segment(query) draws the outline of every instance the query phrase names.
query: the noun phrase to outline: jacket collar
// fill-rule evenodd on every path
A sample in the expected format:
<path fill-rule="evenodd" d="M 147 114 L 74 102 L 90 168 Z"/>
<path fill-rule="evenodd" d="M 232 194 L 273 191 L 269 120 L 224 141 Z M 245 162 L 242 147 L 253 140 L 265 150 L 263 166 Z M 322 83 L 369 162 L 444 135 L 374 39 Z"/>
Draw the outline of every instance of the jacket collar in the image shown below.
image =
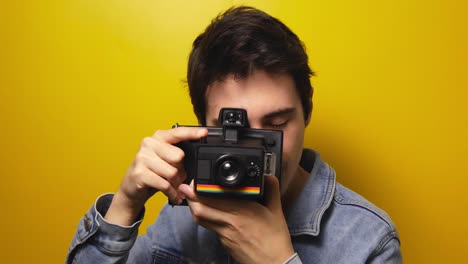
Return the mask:
<path fill-rule="evenodd" d="M 309 149 L 304 149 L 300 164 L 306 171 L 310 172 L 310 175 L 303 190 L 291 208 L 286 218 L 291 236 L 306 235 L 318 236 L 320 232 L 320 223 L 323 215 L 332 202 L 335 190 L 336 178 L 335 172 L 329 165 L 322 161 L 319 153 Z"/>

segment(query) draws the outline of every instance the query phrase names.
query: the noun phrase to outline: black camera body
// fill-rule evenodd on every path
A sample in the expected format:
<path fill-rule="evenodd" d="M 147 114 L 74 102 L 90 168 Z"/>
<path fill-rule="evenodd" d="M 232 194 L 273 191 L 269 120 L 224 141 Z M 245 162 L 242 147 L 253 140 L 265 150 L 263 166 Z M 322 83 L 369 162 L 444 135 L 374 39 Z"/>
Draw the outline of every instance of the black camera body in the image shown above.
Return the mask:
<path fill-rule="evenodd" d="M 247 111 L 239 108 L 222 108 L 219 114 L 220 127 L 208 127 L 208 136 L 196 141 L 184 141 L 176 145 L 185 152 L 184 165 L 187 175 L 185 183 L 189 184 L 193 179 L 195 192 L 201 195 L 242 198 L 256 200 L 262 203 L 264 192 L 264 177 L 276 176 L 281 183 L 282 146 L 283 132 L 278 130 L 250 129 L 248 125 Z"/>

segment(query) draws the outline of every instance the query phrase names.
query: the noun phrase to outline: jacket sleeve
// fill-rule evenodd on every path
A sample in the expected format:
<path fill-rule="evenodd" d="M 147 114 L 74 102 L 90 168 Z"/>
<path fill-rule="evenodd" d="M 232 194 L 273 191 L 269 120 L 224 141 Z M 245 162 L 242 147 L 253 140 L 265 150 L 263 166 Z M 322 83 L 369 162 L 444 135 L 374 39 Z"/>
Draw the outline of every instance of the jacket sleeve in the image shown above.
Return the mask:
<path fill-rule="evenodd" d="M 138 235 L 138 228 L 143 218 L 144 210 L 143 210 L 134 224 L 130 226 L 122 226 L 111 224 L 105 221 L 103 217 L 107 211 L 113 198 L 113 194 L 104 194 L 97 199 L 95 203 L 80 221 L 76 232 L 71 243 L 66 260 L 66 264 L 77 263 L 98 263 L 102 264 L 119 263 L 126 263 L 130 249 L 132 248 Z"/>

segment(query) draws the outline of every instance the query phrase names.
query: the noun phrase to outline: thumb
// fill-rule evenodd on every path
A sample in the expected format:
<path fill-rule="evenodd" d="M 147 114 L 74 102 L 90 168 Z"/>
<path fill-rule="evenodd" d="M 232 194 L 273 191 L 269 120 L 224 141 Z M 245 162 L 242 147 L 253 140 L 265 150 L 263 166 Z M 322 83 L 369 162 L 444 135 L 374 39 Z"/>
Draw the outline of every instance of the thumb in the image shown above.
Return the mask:
<path fill-rule="evenodd" d="M 270 211 L 282 211 L 281 200 L 281 196 L 279 182 L 278 178 L 275 176 L 267 176 L 263 179 L 265 179 L 265 183 L 266 199 L 266 207 L 270 209 Z"/>

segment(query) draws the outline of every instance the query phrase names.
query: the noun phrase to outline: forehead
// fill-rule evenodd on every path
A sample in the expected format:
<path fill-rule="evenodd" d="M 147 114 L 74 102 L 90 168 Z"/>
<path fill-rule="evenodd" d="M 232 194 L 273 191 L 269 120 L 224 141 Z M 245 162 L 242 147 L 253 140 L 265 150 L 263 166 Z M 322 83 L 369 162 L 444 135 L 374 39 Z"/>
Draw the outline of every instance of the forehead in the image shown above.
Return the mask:
<path fill-rule="evenodd" d="M 245 78 L 241 79 L 236 78 L 232 75 L 227 76 L 223 81 L 217 81 L 208 87 L 206 95 L 207 107 L 206 117 L 208 122 L 217 118 L 221 108 L 226 107 L 241 108 L 246 109 L 250 120 L 259 119 L 266 115 L 279 109 L 292 108 L 296 108 L 301 107 L 300 100 L 293 80 L 288 74 L 272 75 L 268 74 L 262 71 L 258 71 Z"/>

